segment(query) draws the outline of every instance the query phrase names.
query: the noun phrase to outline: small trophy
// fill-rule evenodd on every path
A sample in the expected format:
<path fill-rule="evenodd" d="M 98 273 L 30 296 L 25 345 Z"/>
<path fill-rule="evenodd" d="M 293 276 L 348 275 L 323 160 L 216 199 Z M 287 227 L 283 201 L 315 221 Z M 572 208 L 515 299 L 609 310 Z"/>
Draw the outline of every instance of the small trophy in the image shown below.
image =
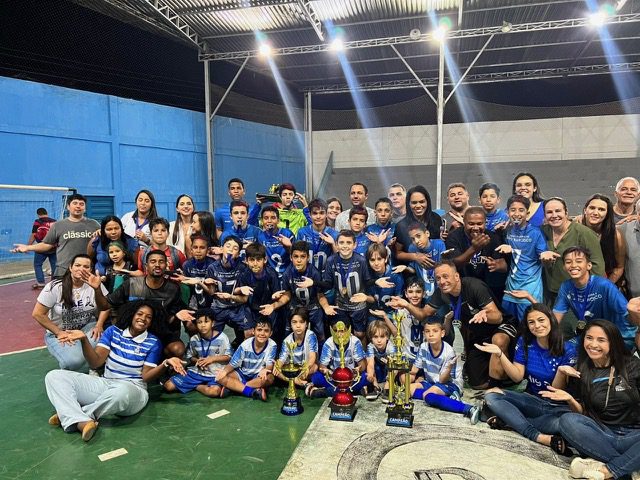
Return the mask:
<path fill-rule="evenodd" d="M 396 348 L 396 352 L 388 356 L 388 360 L 387 364 L 389 381 L 389 401 L 386 412 L 388 416 L 386 425 L 411 428 L 414 420 L 413 411 L 414 406 L 411 400 L 410 387 L 410 364 L 406 356 L 402 352 L 404 341 L 401 334 L 401 323 L 404 316 L 403 313 L 395 312 L 392 317 L 397 329 L 397 332 L 393 340 L 394 344 Z M 404 374 L 404 380 L 400 385 L 397 382 L 398 377 Z"/>
<path fill-rule="evenodd" d="M 294 351 L 296 346 L 296 342 L 287 342 L 286 347 L 289 353 L 289 359 L 287 363 L 278 366 L 279 369 L 288 380 L 288 387 L 287 392 L 283 399 L 283 404 L 281 408 L 281 413 L 288 416 L 294 416 L 303 413 L 304 409 L 302 405 L 301 400 L 297 392 L 294 381 L 307 367 L 305 364 L 298 364 L 294 362 Z"/>
<path fill-rule="evenodd" d="M 360 373 L 356 372 L 349 368 L 345 367 L 345 348 L 349 345 L 351 334 L 351 329 L 345 327 L 344 323 L 340 321 L 331 328 L 332 338 L 340 353 L 340 367 L 334 370 L 330 378 L 327 376 L 327 381 L 337 390 L 329 405 L 331 411 L 329 419 L 339 421 L 353 421 L 357 412 L 355 404 L 357 400 L 354 396 L 350 389 L 353 385 L 357 384 L 360 379 Z"/>

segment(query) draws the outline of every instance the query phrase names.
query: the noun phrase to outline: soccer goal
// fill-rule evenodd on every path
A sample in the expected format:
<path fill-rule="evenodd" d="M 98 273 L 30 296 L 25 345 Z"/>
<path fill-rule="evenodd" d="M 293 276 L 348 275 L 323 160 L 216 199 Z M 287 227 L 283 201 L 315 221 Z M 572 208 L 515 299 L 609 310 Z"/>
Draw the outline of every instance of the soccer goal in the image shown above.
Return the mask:
<path fill-rule="evenodd" d="M 31 233 L 33 223 L 37 216 L 36 211 L 40 208 L 46 209 L 49 217 L 56 219 L 64 218 L 67 197 L 76 190 L 64 187 L 15 185 L 0 184 L 0 242 L 0 278 L 7 278 L 33 273 L 33 254 L 15 254 L 10 252 L 15 243 L 27 243 Z"/>

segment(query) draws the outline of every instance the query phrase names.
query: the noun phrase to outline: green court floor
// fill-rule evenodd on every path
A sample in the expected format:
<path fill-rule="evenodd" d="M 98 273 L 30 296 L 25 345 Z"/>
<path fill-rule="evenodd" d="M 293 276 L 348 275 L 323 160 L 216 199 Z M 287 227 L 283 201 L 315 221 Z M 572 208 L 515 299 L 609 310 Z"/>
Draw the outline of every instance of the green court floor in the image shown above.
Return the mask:
<path fill-rule="evenodd" d="M 322 404 L 322 400 L 303 399 L 305 413 L 297 417 L 284 417 L 279 411 L 284 388 L 271 389 L 269 401 L 265 403 L 240 397 L 217 400 L 208 399 L 196 392 L 184 396 L 162 394 L 159 386 L 150 387 L 151 400 L 143 412 L 131 418 L 103 420 L 95 437 L 88 443 L 82 442 L 78 434 L 66 434 L 61 429 L 49 426 L 46 421 L 53 412 L 45 392 L 43 379 L 46 372 L 57 367 L 56 363 L 45 349 L 0 357 L 0 475 L 0 479 L 99 479 L 106 478 L 131 479 L 223 479 L 250 478 L 254 480 L 277 478 Z M 98 455 L 124 447 L 129 454 L 103 462 L 98 459 Z M 224 409 L 230 414 L 211 420 L 206 415 Z"/>

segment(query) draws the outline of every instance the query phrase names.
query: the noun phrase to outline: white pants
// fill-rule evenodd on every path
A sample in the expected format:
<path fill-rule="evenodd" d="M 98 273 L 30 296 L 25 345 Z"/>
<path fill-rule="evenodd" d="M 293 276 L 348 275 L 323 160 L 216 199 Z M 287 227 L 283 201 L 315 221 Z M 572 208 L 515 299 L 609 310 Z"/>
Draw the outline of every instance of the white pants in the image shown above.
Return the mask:
<path fill-rule="evenodd" d="M 74 430 L 77 423 L 95 420 L 108 415 L 130 416 L 136 414 L 144 408 L 148 401 L 148 394 L 145 388 L 130 381 L 109 379 L 103 378 L 66 370 L 52 370 L 45 376 L 45 383 L 47 394 L 57 413 L 63 428 L 67 431 Z"/>

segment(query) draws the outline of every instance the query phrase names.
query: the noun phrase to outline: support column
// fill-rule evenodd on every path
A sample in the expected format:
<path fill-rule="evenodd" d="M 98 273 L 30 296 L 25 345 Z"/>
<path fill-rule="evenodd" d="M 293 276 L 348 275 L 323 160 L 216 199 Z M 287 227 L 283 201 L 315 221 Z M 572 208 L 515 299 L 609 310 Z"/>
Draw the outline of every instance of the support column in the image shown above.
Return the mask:
<path fill-rule="evenodd" d="M 306 190 L 305 192 L 309 200 L 313 199 L 315 195 L 314 189 L 313 154 L 313 138 L 312 115 L 312 94 L 309 92 L 305 93 L 304 110 L 305 119 L 304 123 L 305 133 L 305 172 Z"/>
<path fill-rule="evenodd" d="M 213 119 L 211 113 L 211 92 L 209 60 L 204 60 L 205 103 L 205 115 L 206 137 L 207 159 L 207 179 L 208 201 L 208 208 L 212 213 L 214 210 L 214 179 L 213 174 L 214 164 L 213 141 Z"/>
<path fill-rule="evenodd" d="M 439 42 L 439 67 L 437 105 L 437 163 L 436 180 L 437 184 L 436 193 L 436 209 L 441 209 L 442 184 L 443 145 L 443 127 L 444 105 L 444 64 L 445 60 L 444 55 L 444 39 Z"/>

